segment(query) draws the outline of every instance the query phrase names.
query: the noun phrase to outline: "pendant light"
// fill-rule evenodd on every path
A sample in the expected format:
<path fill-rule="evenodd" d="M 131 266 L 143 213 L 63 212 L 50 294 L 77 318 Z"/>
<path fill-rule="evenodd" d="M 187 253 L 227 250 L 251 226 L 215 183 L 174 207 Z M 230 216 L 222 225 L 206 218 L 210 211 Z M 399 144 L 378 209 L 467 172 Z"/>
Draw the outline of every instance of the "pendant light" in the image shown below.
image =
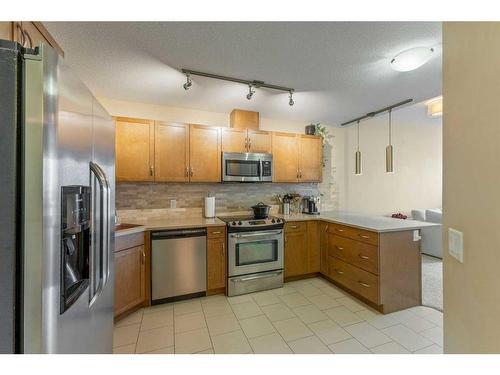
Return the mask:
<path fill-rule="evenodd" d="M 359 126 L 360 120 L 358 120 L 357 123 L 357 150 L 355 154 L 355 174 L 357 175 L 361 175 L 362 173 L 362 168 L 361 153 L 359 149 L 359 137 L 360 131 Z"/>
<path fill-rule="evenodd" d="M 394 173 L 393 156 L 392 135 L 392 109 L 389 109 L 388 113 L 389 115 L 389 144 L 386 148 L 386 172 L 389 173 Z"/>

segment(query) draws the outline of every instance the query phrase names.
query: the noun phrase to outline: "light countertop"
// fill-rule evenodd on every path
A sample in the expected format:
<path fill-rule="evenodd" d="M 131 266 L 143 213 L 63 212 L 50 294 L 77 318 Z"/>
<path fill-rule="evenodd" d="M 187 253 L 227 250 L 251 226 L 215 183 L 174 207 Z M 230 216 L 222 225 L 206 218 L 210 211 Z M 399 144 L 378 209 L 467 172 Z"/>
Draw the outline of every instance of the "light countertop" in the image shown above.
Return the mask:
<path fill-rule="evenodd" d="M 279 214 L 275 215 L 287 221 L 296 221 L 319 220 L 336 223 L 382 233 L 383 232 L 389 232 L 413 230 L 428 227 L 432 227 L 442 225 L 435 223 L 425 222 L 407 219 L 397 219 L 389 217 L 369 215 L 342 211 L 332 211 L 328 212 L 324 212 L 319 215 L 297 214 L 285 215 Z"/>
<path fill-rule="evenodd" d="M 126 229 L 116 232 L 115 236 L 120 236 L 141 231 L 156 230 L 181 229 L 186 228 L 197 228 L 215 226 L 225 226 L 224 222 L 216 218 L 208 219 L 210 218 L 196 217 L 172 217 L 170 218 L 140 219 L 136 220 L 127 220 L 127 224 L 137 224 L 141 227 L 135 227 L 130 229 Z M 142 229 L 134 230 L 137 228 L 141 228 Z"/>

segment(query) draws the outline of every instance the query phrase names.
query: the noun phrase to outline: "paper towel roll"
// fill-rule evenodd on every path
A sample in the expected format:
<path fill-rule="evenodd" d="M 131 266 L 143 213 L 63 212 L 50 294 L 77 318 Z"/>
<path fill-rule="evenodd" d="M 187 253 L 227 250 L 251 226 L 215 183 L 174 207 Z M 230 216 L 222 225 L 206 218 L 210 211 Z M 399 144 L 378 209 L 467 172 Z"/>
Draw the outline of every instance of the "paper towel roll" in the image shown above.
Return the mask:
<path fill-rule="evenodd" d="M 204 209 L 205 214 L 205 218 L 214 218 L 215 216 L 215 197 L 211 196 L 213 197 L 205 197 L 205 211 Z"/>

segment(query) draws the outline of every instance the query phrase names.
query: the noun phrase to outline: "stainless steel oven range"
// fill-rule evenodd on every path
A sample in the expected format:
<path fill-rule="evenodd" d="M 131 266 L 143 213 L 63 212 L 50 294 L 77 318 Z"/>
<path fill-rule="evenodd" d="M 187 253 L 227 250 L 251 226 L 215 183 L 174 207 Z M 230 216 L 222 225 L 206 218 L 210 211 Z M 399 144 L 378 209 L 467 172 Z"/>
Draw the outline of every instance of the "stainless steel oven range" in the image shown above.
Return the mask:
<path fill-rule="evenodd" d="M 227 291 L 228 297 L 258 291 L 281 287 L 283 285 L 284 237 L 283 232 L 284 222 L 281 218 L 270 217 L 263 219 L 255 219 L 251 216 L 241 217 L 219 217 L 226 222 L 228 235 L 228 287 Z"/>

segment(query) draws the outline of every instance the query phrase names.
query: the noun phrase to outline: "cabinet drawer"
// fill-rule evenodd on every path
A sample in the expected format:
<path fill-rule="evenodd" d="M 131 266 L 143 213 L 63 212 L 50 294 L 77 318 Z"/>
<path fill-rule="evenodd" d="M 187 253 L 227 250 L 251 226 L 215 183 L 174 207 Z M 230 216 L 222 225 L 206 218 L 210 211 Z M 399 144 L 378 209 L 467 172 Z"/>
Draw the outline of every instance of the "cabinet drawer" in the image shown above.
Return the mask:
<path fill-rule="evenodd" d="M 370 301 L 379 305 L 379 277 L 334 257 L 329 257 L 330 277 L 341 284 Z"/>
<path fill-rule="evenodd" d="M 144 232 L 140 232 L 136 233 L 125 235 L 115 237 L 115 252 L 121 251 L 130 248 L 143 245 L 144 243 Z"/>
<path fill-rule="evenodd" d="M 225 232 L 226 228 L 222 226 L 218 226 L 220 227 L 208 227 L 207 230 L 207 237 L 208 239 L 217 238 L 224 238 L 225 236 Z"/>
<path fill-rule="evenodd" d="M 328 232 L 332 234 L 336 234 L 341 236 L 350 238 L 355 240 L 360 241 L 374 245 L 378 246 L 378 233 L 356 228 L 332 223 L 328 223 Z"/>
<path fill-rule="evenodd" d="M 285 232 L 292 232 L 307 231 L 307 223 L 303 221 L 301 222 L 297 222 L 293 221 L 295 222 L 289 222 L 285 223 Z"/>
<path fill-rule="evenodd" d="M 366 243 L 353 240 L 352 239 L 330 234 L 328 244 L 328 253 L 330 256 L 334 256 L 374 274 L 378 274 L 378 247 Z"/>

